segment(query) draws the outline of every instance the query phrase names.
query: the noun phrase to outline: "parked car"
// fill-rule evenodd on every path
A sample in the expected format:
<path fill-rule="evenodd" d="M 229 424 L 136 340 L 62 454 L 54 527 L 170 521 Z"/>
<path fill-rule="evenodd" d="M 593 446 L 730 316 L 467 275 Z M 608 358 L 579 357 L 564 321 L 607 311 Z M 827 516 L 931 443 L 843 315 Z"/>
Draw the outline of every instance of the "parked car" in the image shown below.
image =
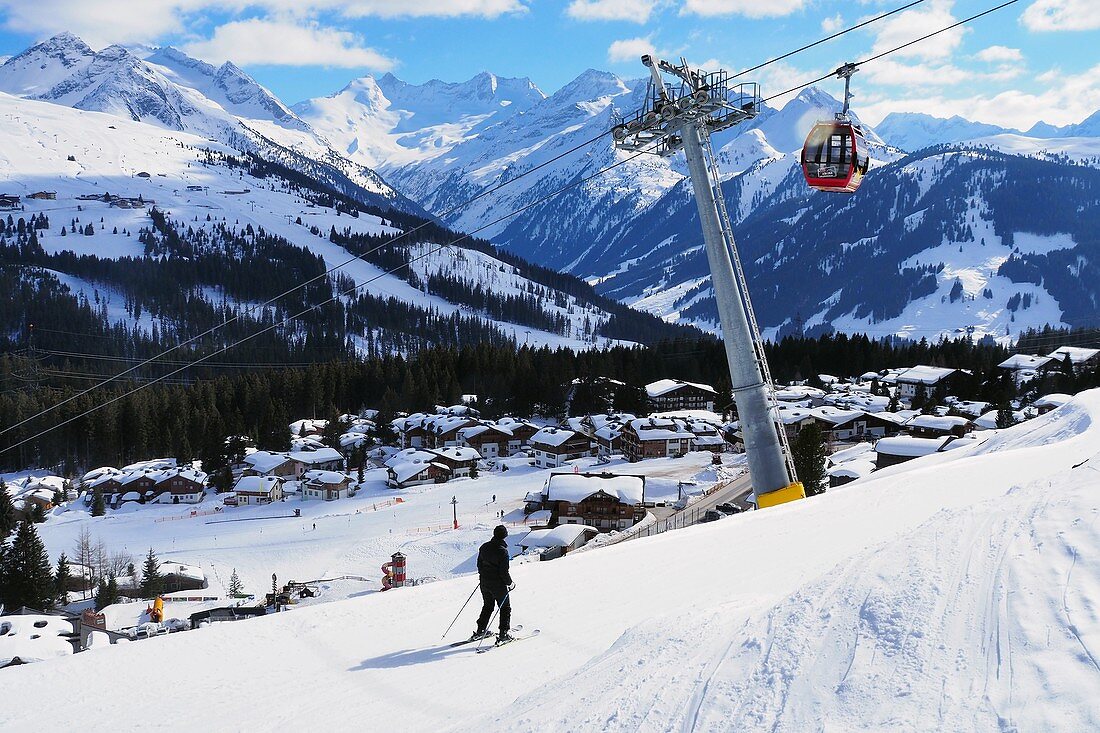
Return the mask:
<path fill-rule="evenodd" d="M 716 510 L 724 514 L 729 515 L 736 514 L 742 512 L 741 508 L 731 503 L 727 502 L 716 505 Z"/>
<path fill-rule="evenodd" d="M 707 510 L 700 520 L 700 523 L 713 522 L 725 518 L 726 515 L 716 510 Z"/>

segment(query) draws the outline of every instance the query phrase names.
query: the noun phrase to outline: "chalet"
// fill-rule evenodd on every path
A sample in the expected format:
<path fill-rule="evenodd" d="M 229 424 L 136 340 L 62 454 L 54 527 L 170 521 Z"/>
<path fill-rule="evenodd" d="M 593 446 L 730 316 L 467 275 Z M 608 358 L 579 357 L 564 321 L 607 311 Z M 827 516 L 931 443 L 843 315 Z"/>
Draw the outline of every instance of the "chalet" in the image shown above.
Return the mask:
<path fill-rule="evenodd" d="M 29 195 L 28 198 L 39 200 L 56 200 L 57 196 L 56 191 L 39 191 Z"/>
<path fill-rule="evenodd" d="M 474 450 L 488 460 L 511 455 L 510 444 L 513 439 L 512 433 L 493 424 L 482 424 L 465 427 L 459 430 L 457 434 L 460 445 Z"/>
<path fill-rule="evenodd" d="M 462 429 L 476 425 L 477 421 L 473 418 L 458 415 L 440 414 L 426 421 L 426 439 L 429 447 L 436 448 L 458 446 L 462 443 L 459 434 Z"/>
<path fill-rule="evenodd" d="M 541 428 L 528 422 L 510 417 L 505 417 L 495 421 L 494 426 L 510 433 L 512 437 L 508 444 L 509 455 L 514 455 L 523 449 L 529 448 L 531 439 Z"/>
<path fill-rule="evenodd" d="M 585 434 L 561 428 L 548 427 L 542 429 L 532 436 L 530 442 L 534 455 L 534 466 L 541 468 L 551 468 L 561 466 L 567 461 L 592 455 L 592 447 L 590 439 Z"/>
<path fill-rule="evenodd" d="M 455 478 L 471 476 L 476 476 L 477 462 L 482 458 L 478 451 L 471 447 L 452 447 L 432 449 L 429 452 L 437 456 L 437 461 L 444 464 L 450 471 L 451 477 Z"/>
<path fill-rule="evenodd" d="M 303 500 L 312 499 L 319 499 L 325 501 L 330 501 L 352 497 L 356 492 L 353 480 L 350 476 L 340 472 L 324 470 L 310 470 L 301 475 L 302 487 L 301 491 Z"/>
<path fill-rule="evenodd" d="M 1050 356 L 1042 356 L 1023 354 L 1014 354 L 996 366 L 999 368 L 1012 372 L 1014 380 L 1017 384 L 1033 378 L 1050 367 L 1053 360 Z"/>
<path fill-rule="evenodd" d="M 717 393 L 713 387 L 704 384 L 692 383 L 674 379 L 662 379 L 645 386 L 647 397 L 657 412 L 697 409 L 710 411 L 714 410 Z"/>
<path fill-rule="evenodd" d="M 203 498 L 207 474 L 192 468 L 177 468 L 163 471 L 152 475 L 155 480 L 152 496 L 157 503 L 200 503 Z"/>
<path fill-rule="evenodd" d="M 530 532 L 519 541 L 520 546 L 525 553 L 534 550 L 538 551 L 540 561 L 555 559 L 583 546 L 590 540 L 599 534 L 599 529 L 581 524 L 563 524 L 553 528 L 535 529 Z"/>
<path fill-rule="evenodd" d="M 604 473 L 556 473 L 550 475 L 544 487 L 542 497 L 542 507 L 552 512 L 551 525 L 576 524 L 591 526 L 601 531 L 620 530 L 630 527 L 645 517 L 644 500 L 645 477 Z"/>
<path fill-rule="evenodd" d="M 337 449 L 326 447 L 319 448 L 307 447 L 300 450 L 292 450 L 287 454 L 294 467 L 294 476 L 300 479 L 307 471 L 341 471 L 345 466 L 345 459 Z"/>
<path fill-rule="evenodd" d="M 420 448 L 425 446 L 425 437 L 427 433 L 424 424 L 424 420 L 427 416 L 422 413 L 415 414 L 393 420 L 391 424 L 398 435 L 401 448 L 405 449 L 412 448 Z"/>
<path fill-rule="evenodd" d="M 949 436 L 962 437 L 974 429 L 973 422 L 964 417 L 929 415 L 917 415 L 905 422 L 904 426 L 912 436 L 922 438 L 940 438 Z"/>
<path fill-rule="evenodd" d="M 160 562 L 159 570 L 163 581 L 164 593 L 174 593 L 182 591 L 190 591 L 206 588 L 208 584 L 204 573 L 201 568 L 197 566 L 184 564 L 170 560 Z"/>
<path fill-rule="evenodd" d="M 1081 370 L 1100 366 L 1100 349 L 1069 346 L 1063 346 L 1050 353 L 1048 357 L 1054 361 L 1060 362 L 1064 362 L 1068 359 L 1070 363 L 1075 370 Z M 1051 367 L 1055 366 L 1051 363 Z"/>
<path fill-rule="evenodd" d="M 155 492 L 156 484 L 160 476 L 160 472 L 148 469 L 127 472 L 119 478 L 120 487 L 118 491 L 123 495 L 133 492 L 138 493 L 142 501 L 153 498 L 160 492 Z"/>
<path fill-rule="evenodd" d="M 451 474 L 451 469 L 433 452 L 413 448 L 409 448 L 399 452 L 386 461 L 387 473 L 387 484 L 392 488 L 406 488 L 410 486 L 432 483 L 442 483 L 448 480 Z"/>
<path fill-rule="evenodd" d="M 256 451 L 244 457 L 244 475 L 271 475 L 286 478 L 297 478 L 295 463 L 288 454 L 264 451 Z"/>
<path fill-rule="evenodd" d="M 203 191 L 206 187 L 202 185 L 191 184 L 186 186 L 186 190 L 190 192 L 199 192 Z"/>
<path fill-rule="evenodd" d="M 901 432 L 901 420 L 890 413 L 869 413 L 859 410 L 848 410 L 827 406 L 813 408 L 810 412 L 815 422 L 819 424 L 828 442 L 858 441 L 895 435 Z"/>
<path fill-rule="evenodd" d="M 260 505 L 269 504 L 283 499 L 283 478 L 276 476 L 257 476 L 252 475 L 240 477 L 234 486 L 234 491 L 239 505 Z"/>
<path fill-rule="evenodd" d="M 21 204 L 21 198 L 17 195 L 0 194 L 0 210 L 16 210 L 20 208 Z"/>
<path fill-rule="evenodd" d="M 953 436 L 934 438 L 922 438 L 910 436 L 897 436 L 879 440 L 875 443 L 876 461 L 877 468 L 881 469 L 920 457 L 947 450 L 973 445 L 976 441 L 967 438 L 961 439 Z"/>
<path fill-rule="evenodd" d="M 323 419 L 303 419 L 294 422 L 289 425 L 291 435 L 300 437 L 317 436 L 321 436 L 328 425 L 328 421 Z"/>
<path fill-rule="evenodd" d="M 927 396 L 946 392 L 959 373 L 956 369 L 944 368 L 922 365 L 903 370 L 897 374 L 896 381 L 899 399 L 912 401 L 922 389 Z"/>
<path fill-rule="evenodd" d="M 867 459 L 856 459 L 831 467 L 826 471 L 829 481 L 829 488 L 841 486 L 871 474 L 876 468 L 875 462 Z"/>
<path fill-rule="evenodd" d="M 680 456 L 690 451 L 692 441 L 695 436 L 683 422 L 675 419 L 650 417 L 631 420 L 623 425 L 621 439 L 623 456 L 629 461 L 634 462 L 648 458 Z"/>

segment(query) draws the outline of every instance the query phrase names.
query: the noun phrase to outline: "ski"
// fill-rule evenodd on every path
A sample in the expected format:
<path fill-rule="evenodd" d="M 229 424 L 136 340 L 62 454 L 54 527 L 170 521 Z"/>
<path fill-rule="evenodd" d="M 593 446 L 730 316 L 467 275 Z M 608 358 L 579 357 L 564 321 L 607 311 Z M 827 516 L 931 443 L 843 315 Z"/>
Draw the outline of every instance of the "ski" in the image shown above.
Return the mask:
<path fill-rule="evenodd" d="M 458 647 L 493 637 L 496 635 L 491 633 L 484 637 L 469 638 L 448 644 L 450 648 Z M 518 631 L 522 630 L 523 626 L 514 627 L 513 631 Z"/>
<path fill-rule="evenodd" d="M 534 629 L 531 633 L 520 636 L 514 636 L 511 640 L 502 642 L 499 641 L 490 646 L 479 648 L 476 650 L 478 654 L 482 654 L 491 650 L 514 642 L 532 638 L 538 636 L 541 630 L 539 629 Z"/>

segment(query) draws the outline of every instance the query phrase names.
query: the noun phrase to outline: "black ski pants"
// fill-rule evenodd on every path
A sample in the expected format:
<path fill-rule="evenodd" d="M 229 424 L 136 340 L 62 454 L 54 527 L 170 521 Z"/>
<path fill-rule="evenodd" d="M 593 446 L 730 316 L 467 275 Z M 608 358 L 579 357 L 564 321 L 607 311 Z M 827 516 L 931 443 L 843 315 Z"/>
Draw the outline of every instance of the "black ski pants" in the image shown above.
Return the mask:
<path fill-rule="evenodd" d="M 488 587 L 482 583 L 480 588 L 483 600 L 483 607 L 479 617 L 477 627 L 479 631 L 483 631 L 487 628 L 495 606 L 500 606 L 499 621 L 499 629 L 502 634 L 510 629 L 511 608 L 507 588 L 503 587 Z"/>

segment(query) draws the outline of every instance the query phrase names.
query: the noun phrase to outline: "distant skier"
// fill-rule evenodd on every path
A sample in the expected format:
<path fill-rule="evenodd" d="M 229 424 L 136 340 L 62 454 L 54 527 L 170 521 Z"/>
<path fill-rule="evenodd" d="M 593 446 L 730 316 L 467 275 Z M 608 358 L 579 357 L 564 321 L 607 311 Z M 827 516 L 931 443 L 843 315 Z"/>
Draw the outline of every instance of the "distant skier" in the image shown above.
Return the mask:
<path fill-rule="evenodd" d="M 492 539 L 480 546 L 477 562 L 483 606 L 473 638 L 486 637 L 491 633 L 487 628 L 495 606 L 499 606 L 499 632 L 498 641 L 506 641 L 512 638 L 509 633 L 511 610 L 509 592 L 515 587 L 509 572 L 509 554 L 506 540 L 509 530 L 503 525 L 499 525 L 494 529 Z"/>

